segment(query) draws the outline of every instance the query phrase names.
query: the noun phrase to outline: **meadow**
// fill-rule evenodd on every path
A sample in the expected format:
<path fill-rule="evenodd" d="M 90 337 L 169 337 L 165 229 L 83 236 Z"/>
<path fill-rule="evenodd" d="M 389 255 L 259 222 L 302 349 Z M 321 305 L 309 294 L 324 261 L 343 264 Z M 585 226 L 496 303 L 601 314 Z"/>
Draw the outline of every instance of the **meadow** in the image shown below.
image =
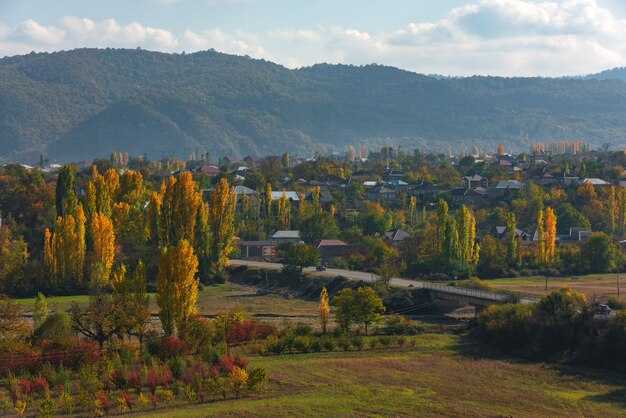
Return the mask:
<path fill-rule="evenodd" d="M 250 357 L 250 364 L 265 366 L 271 379 L 266 391 L 252 398 L 184 407 L 140 415 L 157 417 L 264 416 L 300 416 L 323 417 L 350 416 L 453 416 L 457 417 L 498 416 L 535 417 L 619 416 L 626 413 L 626 392 L 618 377 L 561 366 L 527 362 L 502 356 L 453 334 L 423 334 L 412 338 L 414 347 L 401 349 L 379 349 L 359 351 Z"/>

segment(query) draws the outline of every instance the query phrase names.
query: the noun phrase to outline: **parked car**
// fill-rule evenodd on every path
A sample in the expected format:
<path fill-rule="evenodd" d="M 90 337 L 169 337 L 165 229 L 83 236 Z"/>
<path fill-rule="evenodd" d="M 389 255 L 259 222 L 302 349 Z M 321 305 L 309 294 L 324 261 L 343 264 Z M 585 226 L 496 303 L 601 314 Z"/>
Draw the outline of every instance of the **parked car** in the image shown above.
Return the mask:
<path fill-rule="evenodd" d="M 316 271 L 326 271 L 326 266 L 324 265 L 320 265 L 316 266 Z"/>
<path fill-rule="evenodd" d="M 611 309 L 608 305 L 604 304 L 599 304 L 596 309 L 596 312 L 599 314 L 609 314 L 611 313 Z"/>

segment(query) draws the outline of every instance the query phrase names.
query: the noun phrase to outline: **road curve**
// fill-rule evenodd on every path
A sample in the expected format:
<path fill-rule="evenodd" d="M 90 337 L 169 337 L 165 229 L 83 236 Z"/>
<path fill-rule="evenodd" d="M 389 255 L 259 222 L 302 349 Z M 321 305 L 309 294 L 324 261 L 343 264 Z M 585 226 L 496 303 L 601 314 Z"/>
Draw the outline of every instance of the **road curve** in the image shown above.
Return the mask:
<path fill-rule="evenodd" d="M 329 268 L 325 271 L 317 272 L 314 266 L 303 269 L 303 272 L 308 273 L 312 272 L 320 275 L 331 276 L 342 276 L 367 282 L 373 282 L 379 277 L 372 273 L 339 269 Z M 282 263 L 276 263 L 235 259 L 230 261 L 231 265 L 236 266 L 245 266 L 266 269 L 272 269 L 279 270 L 283 268 Z M 421 288 L 425 286 L 423 282 L 402 278 L 393 278 L 390 284 L 399 287 L 412 287 Z"/>

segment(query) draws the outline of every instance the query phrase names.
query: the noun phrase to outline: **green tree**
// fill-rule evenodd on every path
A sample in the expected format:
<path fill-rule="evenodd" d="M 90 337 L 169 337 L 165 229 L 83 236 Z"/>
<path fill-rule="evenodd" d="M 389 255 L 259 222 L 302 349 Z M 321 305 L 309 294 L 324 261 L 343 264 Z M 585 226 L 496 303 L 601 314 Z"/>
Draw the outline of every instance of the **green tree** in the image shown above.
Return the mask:
<path fill-rule="evenodd" d="M 328 239 L 337 238 L 340 231 L 334 217 L 328 212 L 319 212 L 313 214 L 301 223 L 300 228 L 302 239 L 306 242 L 312 244 L 321 239 Z"/>
<path fill-rule="evenodd" d="M 56 188 L 56 208 L 58 216 L 65 217 L 67 214 L 74 213 L 78 202 L 75 192 L 76 186 L 74 171 L 70 165 L 64 165 L 59 171 Z"/>
<path fill-rule="evenodd" d="M 602 232 L 596 232 L 581 246 L 581 255 L 584 259 L 588 268 L 592 272 L 596 272 L 600 273 L 607 272 L 614 269 L 620 259 L 621 254 L 619 250 L 612 240 L 610 236 Z"/>
<path fill-rule="evenodd" d="M 319 251 L 311 246 L 303 243 L 296 244 L 294 243 L 289 243 L 283 248 L 279 250 L 279 256 L 283 265 L 283 271 L 287 274 L 296 274 L 301 277 L 302 275 L 303 268 L 315 265 L 318 263 L 320 256 Z"/>
<path fill-rule="evenodd" d="M 518 256 L 518 243 L 516 233 L 517 228 L 515 214 L 510 210 L 507 215 L 506 246 L 507 244 L 507 264 L 510 266 L 514 266 L 517 264 Z"/>
<path fill-rule="evenodd" d="M 46 319 L 48 315 L 48 306 L 47 301 L 43 293 L 39 292 L 38 293 L 35 301 L 35 305 L 33 315 L 33 322 L 35 328 L 39 327 Z"/>

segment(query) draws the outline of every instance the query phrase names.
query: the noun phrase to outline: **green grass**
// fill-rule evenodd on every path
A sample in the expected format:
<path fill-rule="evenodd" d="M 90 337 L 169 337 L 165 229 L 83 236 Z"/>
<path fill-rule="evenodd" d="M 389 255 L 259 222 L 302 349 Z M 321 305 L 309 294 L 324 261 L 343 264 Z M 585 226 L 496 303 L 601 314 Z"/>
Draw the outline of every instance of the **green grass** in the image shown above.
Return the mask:
<path fill-rule="evenodd" d="M 205 286 L 203 290 L 198 292 L 198 309 L 200 314 L 207 315 L 214 315 L 220 312 L 235 310 L 240 307 L 244 308 L 246 312 L 252 315 L 283 316 L 294 317 L 317 317 L 317 303 L 313 301 L 306 301 L 301 299 L 289 298 L 275 294 L 258 294 L 254 288 L 245 287 L 233 284 L 222 284 L 220 285 Z M 49 311 L 66 310 L 75 302 L 84 303 L 89 301 L 89 295 L 75 295 L 71 296 L 47 296 Z M 15 299 L 16 303 L 22 306 L 25 312 L 32 313 L 36 298 L 32 298 L 25 298 Z M 153 314 L 158 312 L 154 294 L 150 294 L 150 307 Z"/>
<path fill-rule="evenodd" d="M 204 405 L 194 405 L 156 412 L 145 416 L 166 417 L 254 416 L 300 416 L 323 417 L 348 416 L 513 416 L 517 417 L 598 416 L 623 416 L 626 403 L 622 387 L 617 381 L 603 380 L 601 376 L 583 374 L 575 370 L 561 369 L 546 365 L 524 362 L 500 357 L 478 356 L 466 353 L 477 351 L 479 347 L 465 345 L 457 335 L 425 334 L 415 338 L 416 348 L 400 350 L 377 350 L 358 352 L 338 352 L 251 358 L 251 366 L 262 365 L 268 369 L 271 380 L 267 391 L 262 396 L 237 400 L 219 401 Z"/>

